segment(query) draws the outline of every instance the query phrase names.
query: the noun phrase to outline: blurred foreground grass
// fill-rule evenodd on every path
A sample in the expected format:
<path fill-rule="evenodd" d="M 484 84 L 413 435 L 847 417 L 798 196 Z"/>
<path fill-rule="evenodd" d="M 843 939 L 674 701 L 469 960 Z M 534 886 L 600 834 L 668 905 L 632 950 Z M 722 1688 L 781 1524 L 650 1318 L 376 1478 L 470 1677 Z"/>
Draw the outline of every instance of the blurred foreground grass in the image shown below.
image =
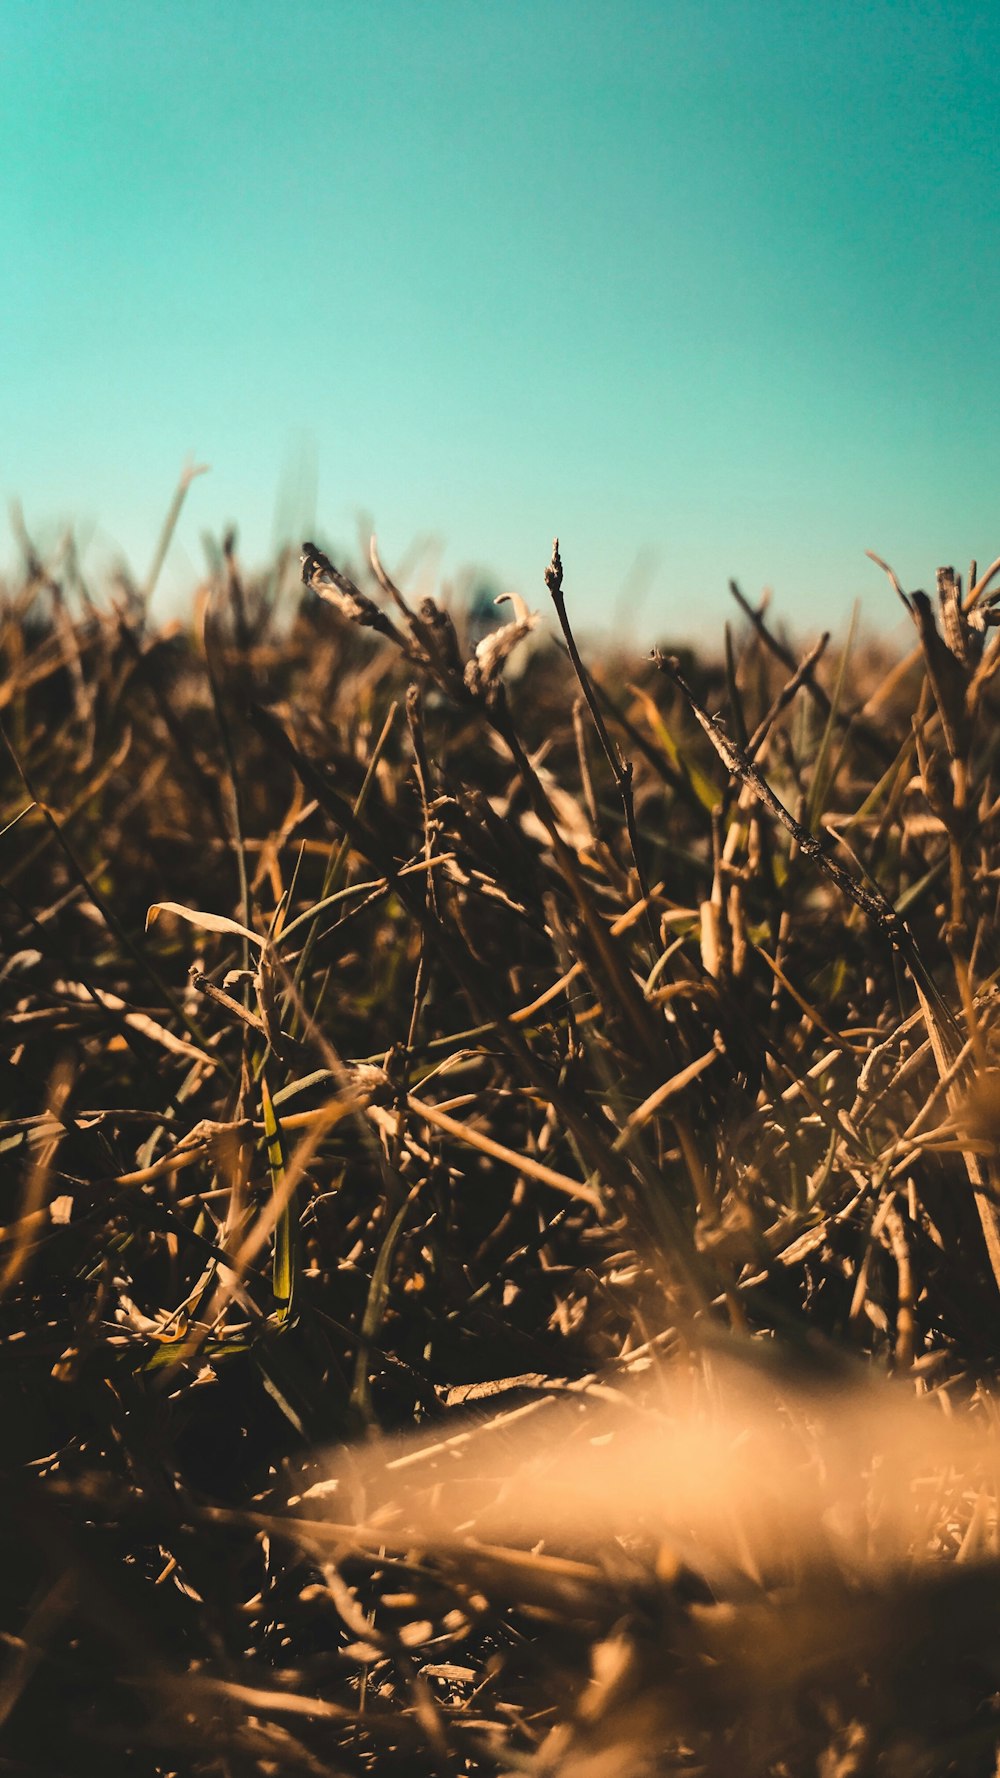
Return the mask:
<path fill-rule="evenodd" d="M 92 596 L 68 556 L 44 565 L 26 544 L 23 574 L 0 604 L 0 954 L 4 1056 L 0 1105 L 1 1771 L 26 1774 L 545 1773 L 994 1773 L 1000 1741 L 1000 1604 L 993 1402 L 1000 1347 L 997 742 L 992 578 L 939 573 L 937 603 L 913 592 L 914 653 L 900 663 L 874 642 L 795 655 L 765 614 L 741 601 L 734 628 L 699 660 L 580 658 L 556 551 L 542 626 L 516 600 L 487 634 L 428 598 L 412 606 L 374 555 L 361 585 L 306 545 L 303 593 L 289 595 L 288 563 L 247 581 L 229 548 L 187 622 L 158 627 L 127 583 Z"/>

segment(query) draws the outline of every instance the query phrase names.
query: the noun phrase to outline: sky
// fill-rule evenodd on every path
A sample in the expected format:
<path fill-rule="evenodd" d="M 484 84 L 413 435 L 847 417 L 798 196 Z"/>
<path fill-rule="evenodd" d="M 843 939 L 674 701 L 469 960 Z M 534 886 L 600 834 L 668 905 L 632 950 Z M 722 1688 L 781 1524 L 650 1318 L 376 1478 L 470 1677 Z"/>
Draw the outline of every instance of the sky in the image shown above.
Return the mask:
<path fill-rule="evenodd" d="M 1000 555 L 1000 453 L 997 449 L 1000 11 L 994 4 L 770 0 L 323 0 L 4 0 L 0 47 L 0 498 L 20 501 L 30 532 L 45 544 L 73 523 L 94 577 L 119 556 L 142 578 L 184 461 L 212 466 L 191 488 L 156 601 L 181 601 L 205 570 L 203 539 L 236 524 L 245 564 L 263 564 L 277 544 L 316 533 L 347 560 L 374 527 L 386 565 L 447 579 L 474 573 L 545 607 L 544 568 L 559 533 L 571 608 L 582 625 L 641 641 L 698 636 L 732 614 L 731 577 L 803 632 L 844 624 L 856 598 L 870 626 L 895 625 L 899 611 L 865 549 L 887 556 L 907 585 L 932 585 L 937 564 Z M 0 513 L 0 561 L 15 554 Z"/>

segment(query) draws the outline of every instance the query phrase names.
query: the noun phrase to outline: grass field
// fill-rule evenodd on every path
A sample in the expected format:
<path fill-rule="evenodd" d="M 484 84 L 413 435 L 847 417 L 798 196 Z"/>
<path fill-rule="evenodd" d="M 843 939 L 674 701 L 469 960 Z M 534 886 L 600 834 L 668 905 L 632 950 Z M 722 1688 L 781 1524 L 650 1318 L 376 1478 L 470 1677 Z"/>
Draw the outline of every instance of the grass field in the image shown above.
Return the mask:
<path fill-rule="evenodd" d="M 679 661 L 656 633 L 644 658 L 580 654 L 558 550 L 539 586 L 540 619 L 514 600 L 485 634 L 441 601 L 407 599 L 377 558 L 345 574 L 316 549 L 250 578 L 227 547 L 184 620 L 158 626 L 142 588 L 85 586 L 70 550 L 44 564 L 24 538 L 23 571 L 0 605 L 0 976 L 4 1054 L 0 1108 L 0 1405 L 3 1433 L 0 1772 L 45 1775 L 429 1773 L 886 1775 L 994 1774 L 1000 1742 L 1000 1612 L 993 1385 L 1000 1358 L 1000 1077 L 996 1070 L 1000 786 L 992 574 L 939 572 L 936 598 L 897 589 L 913 620 L 912 654 L 899 661 L 875 639 L 790 643 L 778 620 L 737 596 L 731 630 Z"/>

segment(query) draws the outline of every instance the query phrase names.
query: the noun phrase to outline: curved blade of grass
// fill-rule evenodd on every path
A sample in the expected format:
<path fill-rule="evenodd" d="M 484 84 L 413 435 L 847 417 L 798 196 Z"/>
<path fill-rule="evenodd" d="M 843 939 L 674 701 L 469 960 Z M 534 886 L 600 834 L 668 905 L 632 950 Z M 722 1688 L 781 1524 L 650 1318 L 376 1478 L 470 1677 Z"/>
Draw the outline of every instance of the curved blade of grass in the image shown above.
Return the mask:
<path fill-rule="evenodd" d="M 210 466 L 187 463 L 183 469 L 169 507 L 142 592 L 143 600 L 148 603 L 156 587 L 189 487 L 197 477 L 208 472 Z"/>
<path fill-rule="evenodd" d="M 368 1372 L 370 1348 L 382 1324 L 387 1303 L 391 1270 L 396 1249 L 415 1196 L 413 1191 L 407 1198 L 396 1213 L 388 1229 L 375 1262 L 361 1326 L 350 1404 L 369 1422 L 373 1415 Z"/>
<path fill-rule="evenodd" d="M 338 844 L 331 850 L 319 900 L 315 905 L 290 923 L 284 935 L 312 919 L 327 907 L 342 887 L 351 843 L 350 834 L 345 834 Z M 398 701 L 393 701 L 371 755 L 353 810 L 355 819 L 363 814 L 381 757 L 388 742 L 398 711 Z M 314 945 L 318 936 L 319 926 L 313 925 L 307 935 L 294 974 L 294 985 L 297 991 L 306 979 Z"/>
<path fill-rule="evenodd" d="M 250 917 L 250 900 L 246 861 L 242 799 L 235 747 L 210 642 L 209 621 L 212 587 L 211 582 L 199 608 L 202 645 L 214 708 L 228 768 L 230 801 L 231 839 L 235 857 L 240 899 L 241 923 L 248 928 Z M 249 969 L 248 940 L 243 938 L 243 969 Z M 235 578 L 231 557 L 227 551 L 231 584 Z M 248 993 L 244 987 L 244 1003 L 248 1005 Z M 238 606 L 238 623 L 242 615 Z"/>
<path fill-rule="evenodd" d="M 385 886 L 386 879 L 382 878 L 369 881 L 351 884 L 323 897 L 282 927 L 277 936 L 283 944 L 320 915 L 341 902 L 361 893 L 370 893 Z"/>
<path fill-rule="evenodd" d="M 654 699 L 644 688 L 631 683 L 629 688 L 640 702 L 650 728 L 674 769 L 683 775 L 700 804 L 710 813 L 719 802 L 719 790 L 691 757 L 682 753 Z"/>
<path fill-rule="evenodd" d="M 272 1270 L 273 1292 L 278 1307 L 276 1317 L 279 1324 L 287 1321 L 292 1309 L 296 1270 L 296 1193 L 293 1189 L 284 1202 L 275 1226 Z M 280 1202 L 284 1196 L 286 1156 L 284 1139 L 265 1075 L 262 1071 L 260 1078 L 261 1103 L 269 1168 L 274 1195 Z"/>
<path fill-rule="evenodd" d="M 241 923 L 227 916 L 216 915 L 206 911 L 193 909 L 172 901 L 162 901 L 151 904 L 146 915 L 146 931 L 150 929 L 162 912 L 171 913 L 206 931 L 240 937 L 252 943 L 261 950 L 266 942 L 263 937 Z"/>
<path fill-rule="evenodd" d="M 855 602 L 844 648 L 841 655 L 836 682 L 814 768 L 806 816 L 806 824 L 810 832 L 815 833 L 820 818 L 827 808 L 827 797 L 840 760 L 840 754 L 834 763 L 831 759 L 833 740 L 836 733 L 859 616 L 859 603 Z"/>

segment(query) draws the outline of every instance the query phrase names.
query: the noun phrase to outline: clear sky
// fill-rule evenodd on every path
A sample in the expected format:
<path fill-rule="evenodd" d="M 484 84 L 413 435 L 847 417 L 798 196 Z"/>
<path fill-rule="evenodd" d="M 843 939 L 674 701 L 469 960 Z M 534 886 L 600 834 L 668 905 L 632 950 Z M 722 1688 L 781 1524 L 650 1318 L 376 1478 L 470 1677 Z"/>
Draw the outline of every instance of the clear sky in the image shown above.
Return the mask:
<path fill-rule="evenodd" d="M 863 558 L 866 546 L 890 557 L 909 585 L 931 583 L 937 563 L 1000 554 L 1000 454 L 997 442 L 1000 9 L 994 4 L 835 0 L 365 0 L 5 0 L 0 31 L 0 339 L 0 494 L 18 498 L 41 538 L 74 519 L 96 564 L 118 548 L 143 573 L 184 458 L 213 466 L 191 489 L 161 599 L 203 571 L 201 535 L 236 521 L 247 561 L 265 559 L 277 535 L 314 530 L 354 551 L 360 514 L 371 514 L 388 564 L 422 536 L 441 540 L 445 575 L 474 562 L 544 606 L 543 568 L 558 530 L 574 605 L 586 623 L 629 627 L 638 641 L 719 623 L 731 575 L 752 595 L 768 584 L 796 628 L 842 621 L 857 595 L 872 622 L 897 620 L 885 582 Z"/>

